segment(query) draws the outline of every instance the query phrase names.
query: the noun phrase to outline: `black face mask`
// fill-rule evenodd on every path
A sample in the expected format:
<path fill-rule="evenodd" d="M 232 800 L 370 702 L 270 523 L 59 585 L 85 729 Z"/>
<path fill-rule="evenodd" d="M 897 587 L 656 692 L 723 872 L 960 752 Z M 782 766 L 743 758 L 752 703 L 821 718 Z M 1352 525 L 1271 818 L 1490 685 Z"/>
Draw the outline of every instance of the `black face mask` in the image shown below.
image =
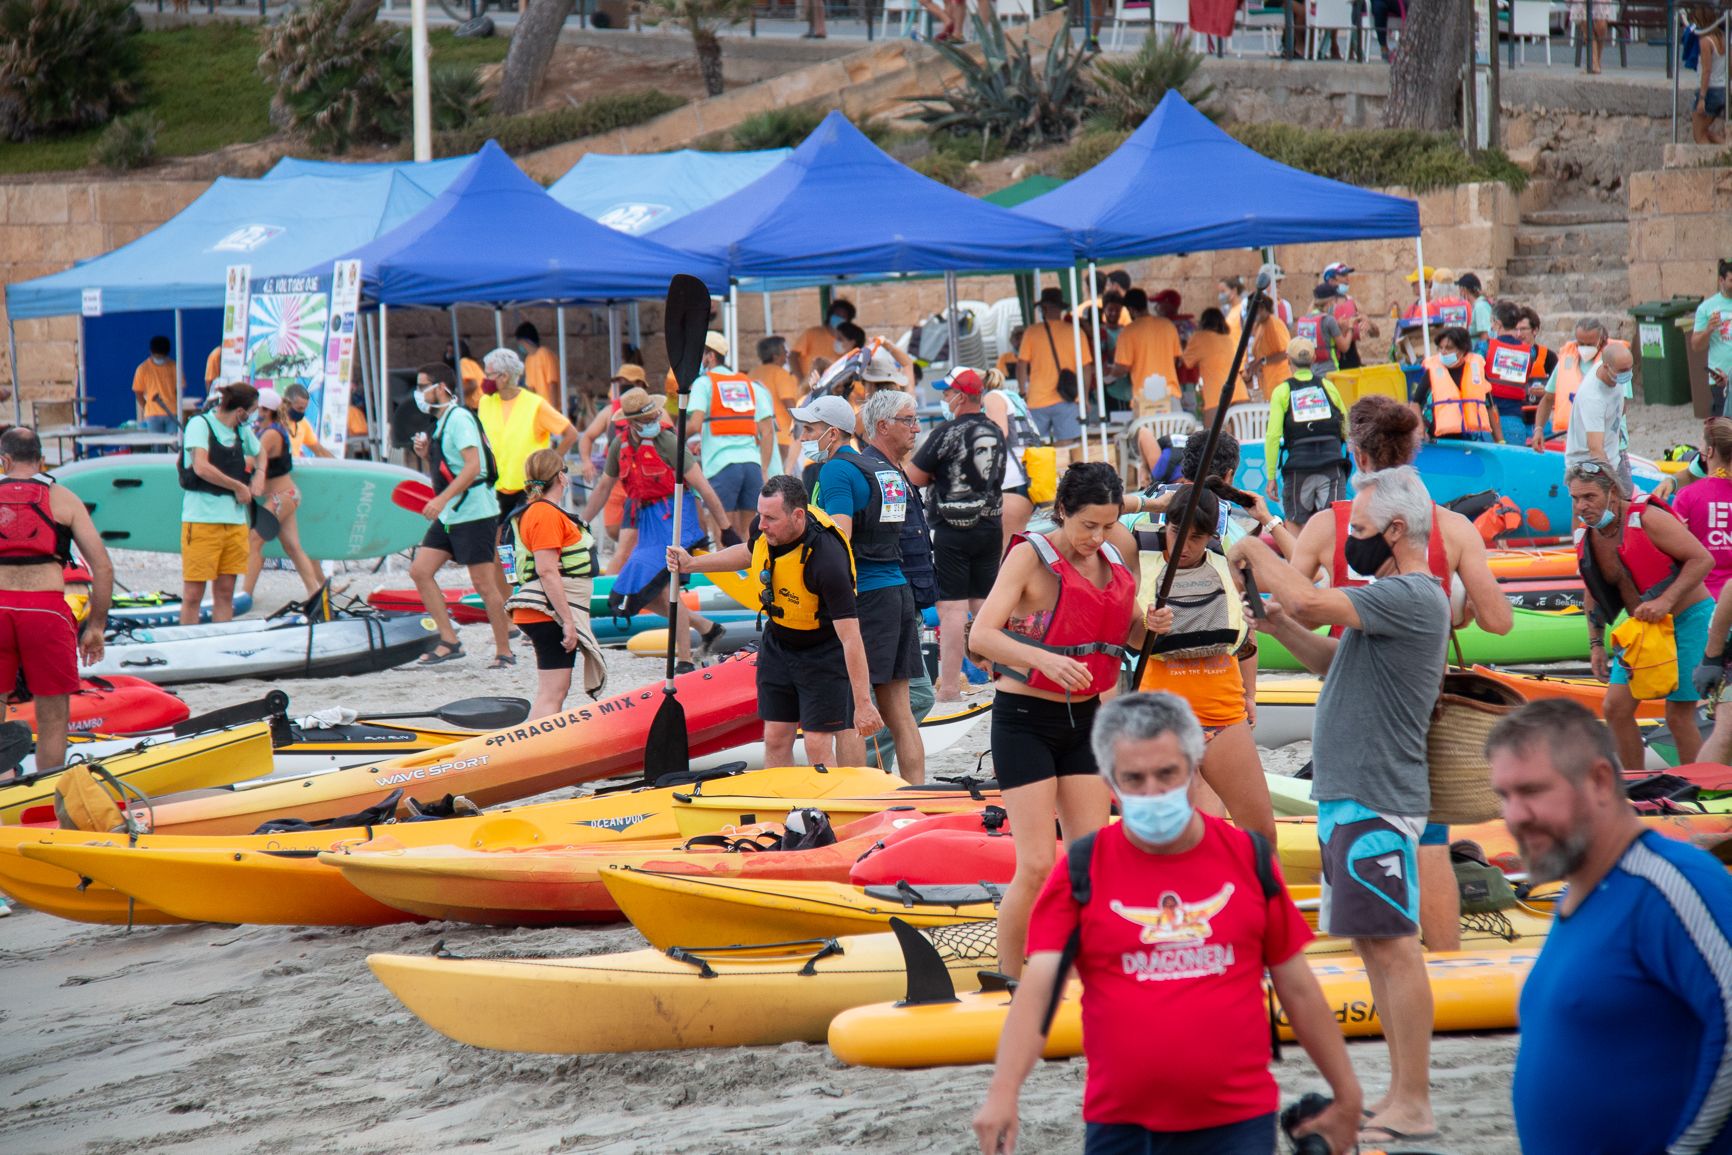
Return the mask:
<path fill-rule="evenodd" d="M 1354 572 L 1367 577 L 1374 576 L 1393 556 L 1393 548 L 1381 532 L 1365 538 L 1349 535 L 1344 546 L 1344 558 Z"/>
<path fill-rule="evenodd" d="M 286 411 L 287 418 L 293 422 L 298 422 L 305 418 L 306 413 L 306 409 L 291 409 Z"/>

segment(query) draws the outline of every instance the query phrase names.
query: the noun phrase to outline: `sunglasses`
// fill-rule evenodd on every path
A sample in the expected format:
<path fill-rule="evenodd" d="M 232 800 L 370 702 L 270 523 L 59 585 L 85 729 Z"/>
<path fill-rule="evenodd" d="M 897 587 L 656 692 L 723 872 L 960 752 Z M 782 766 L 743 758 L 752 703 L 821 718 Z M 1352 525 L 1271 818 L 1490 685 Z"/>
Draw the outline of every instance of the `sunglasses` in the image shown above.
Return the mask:
<path fill-rule="evenodd" d="M 1590 460 L 1579 463 L 1575 468 L 1579 473 L 1592 476 L 1610 475 L 1610 470 L 1598 462 Z"/>

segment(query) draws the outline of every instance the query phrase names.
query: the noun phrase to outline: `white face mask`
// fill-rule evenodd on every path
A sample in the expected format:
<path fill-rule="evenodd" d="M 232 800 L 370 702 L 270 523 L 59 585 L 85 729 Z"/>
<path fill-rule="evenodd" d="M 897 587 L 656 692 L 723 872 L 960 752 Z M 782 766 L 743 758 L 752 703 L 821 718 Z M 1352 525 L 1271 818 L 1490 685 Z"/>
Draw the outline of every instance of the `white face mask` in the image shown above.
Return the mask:
<path fill-rule="evenodd" d="M 660 420 L 650 422 L 636 423 L 634 427 L 639 437 L 645 440 L 652 440 L 660 433 L 661 427 Z"/>

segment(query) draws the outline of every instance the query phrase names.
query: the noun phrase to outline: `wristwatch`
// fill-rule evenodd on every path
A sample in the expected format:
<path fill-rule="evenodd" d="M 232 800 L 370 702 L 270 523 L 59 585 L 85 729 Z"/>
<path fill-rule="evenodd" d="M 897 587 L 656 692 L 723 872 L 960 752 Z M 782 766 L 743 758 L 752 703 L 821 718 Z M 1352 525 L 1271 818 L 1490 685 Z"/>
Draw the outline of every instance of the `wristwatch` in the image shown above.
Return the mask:
<path fill-rule="evenodd" d="M 1259 532 L 1266 532 L 1284 524 L 1284 518 L 1278 515 L 1273 515 L 1259 527 Z"/>

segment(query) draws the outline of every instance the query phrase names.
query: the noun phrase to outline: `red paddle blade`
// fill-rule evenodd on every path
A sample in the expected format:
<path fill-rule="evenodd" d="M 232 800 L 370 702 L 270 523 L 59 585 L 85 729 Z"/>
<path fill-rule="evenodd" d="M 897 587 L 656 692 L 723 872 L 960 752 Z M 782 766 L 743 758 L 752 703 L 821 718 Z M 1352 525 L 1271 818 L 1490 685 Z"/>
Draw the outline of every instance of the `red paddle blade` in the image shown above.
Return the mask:
<path fill-rule="evenodd" d="M 402 481 L 394 487 L 391 497 L 393 504 L 410 512 L 418 514 L 422 512 L 425 506 L 435 495 L 434 490 L 427 483 L 416 481 Z"/>

